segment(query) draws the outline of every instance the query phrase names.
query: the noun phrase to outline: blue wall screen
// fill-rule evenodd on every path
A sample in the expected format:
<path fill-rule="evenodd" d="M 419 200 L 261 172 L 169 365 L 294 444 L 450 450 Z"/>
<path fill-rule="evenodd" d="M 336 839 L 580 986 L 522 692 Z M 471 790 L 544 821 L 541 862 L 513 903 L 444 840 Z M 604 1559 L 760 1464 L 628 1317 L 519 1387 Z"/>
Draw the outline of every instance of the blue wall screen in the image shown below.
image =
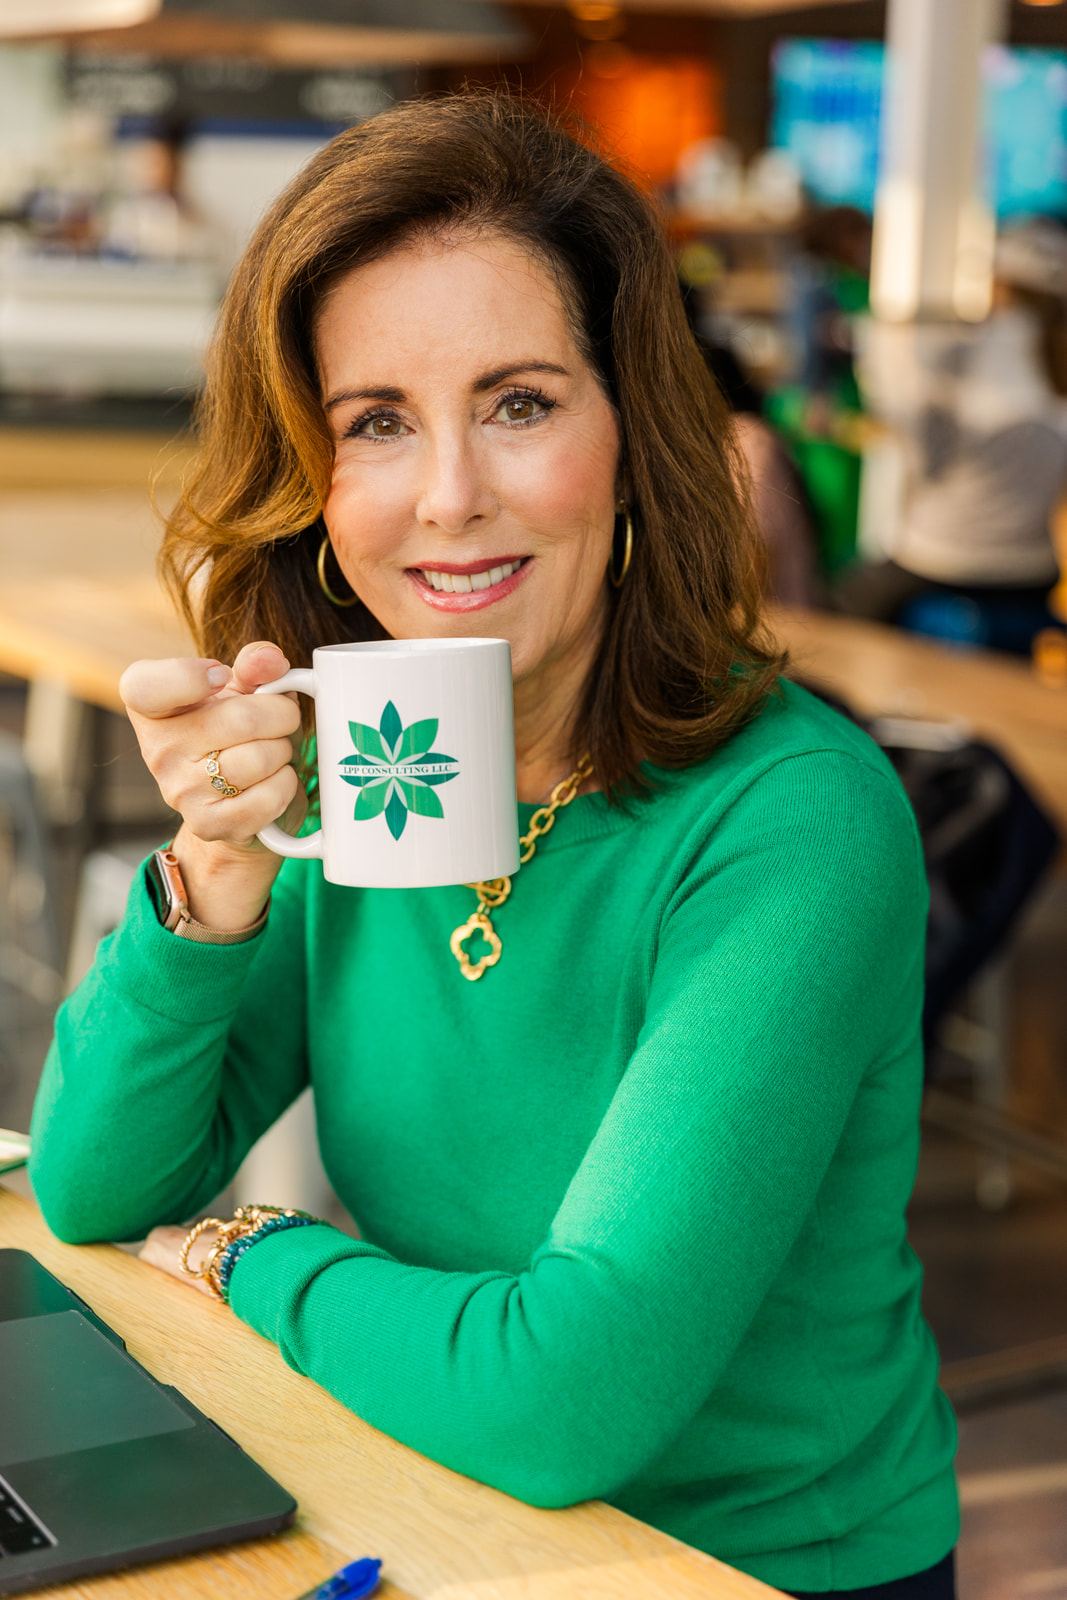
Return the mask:
<path fill-rule="evenodd" d="M 770 143 L 792 154 L 811 193 L 824 204 L 852 204 L 871 211 L 877 178 L 884 47 L 876 42 L 794 39 L 780 42 L 773 56 L 773 107 Z M 1000 218 L 1030 213 L 1067 217 L 1067 50 L 997 46 L 987 52 L 984 72 L 986 89 L 983 112 L 984 160 L 989 193 Z"/>

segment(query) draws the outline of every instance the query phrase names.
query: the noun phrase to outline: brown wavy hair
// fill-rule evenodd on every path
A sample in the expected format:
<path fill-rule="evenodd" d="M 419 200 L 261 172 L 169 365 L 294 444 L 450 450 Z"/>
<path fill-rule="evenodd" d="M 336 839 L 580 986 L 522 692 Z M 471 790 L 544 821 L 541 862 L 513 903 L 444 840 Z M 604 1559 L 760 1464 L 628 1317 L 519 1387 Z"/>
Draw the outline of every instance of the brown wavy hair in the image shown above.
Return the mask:
<path fill-rule="evenodd" d="M 604 636 L 570 732 L 572 754 L 589 749 L 599 785 L 608 792 L 642 787 L 639 762 L 679 769 L 705 757 L 758 711 L 784 661 L 762 629 L 763 549 L 750 517 L 730 417 L 689 330 L 666 237 L 646 196 L 552 115 L 508 93 L 469 93 L 403 104 L 340 135 L 318 152 L 268 211 L 235 271 L 217 325 L 198 413 L 199 455 L 166 531 L 160 563 L 205 654 L 229 661 L 249 640 L 273 639 L 295 665 L 309 665 L 314 646 L 383 635 L 362 604 L 344 611 L 326 600 L 315 575 L 333 456 L 314 359 L 312 329 L 325 296 L 344 274 L 421 235 L 491 230 L 524 244 L 552 269 L 579 342 L 618 411 L 622 474 L 633 508 L 634 544 L 629 576 L 613 597 Z"/>

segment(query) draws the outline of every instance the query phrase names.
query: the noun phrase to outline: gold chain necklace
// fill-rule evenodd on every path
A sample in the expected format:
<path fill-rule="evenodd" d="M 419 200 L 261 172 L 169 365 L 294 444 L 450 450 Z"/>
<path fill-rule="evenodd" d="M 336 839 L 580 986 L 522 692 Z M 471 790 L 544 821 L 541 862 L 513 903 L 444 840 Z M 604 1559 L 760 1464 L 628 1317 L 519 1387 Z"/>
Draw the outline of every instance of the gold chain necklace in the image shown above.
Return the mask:
<path fill-rule="evenodd" d="M 479 979 L 487 968 L 496 964 L 500 959 L 502 943 L 491 922 L 489 913 L 498 909 L 508 898 L 512 889 L 512 878 L 506 877 L 466 885 L 475 891 L 479 904 L 468 920 L 453 932 L 450 939 L 450 947 L 465 978 L 472 981 Z M 535 853 L 537 841 L 554 826 L 556 811 L 575 800 L 581 786 L 592 774 L 593 768 L 591 759 L 587 752 L 573 772 L 553 788 L 547 803 L 533 813 L 528 833 L 520 838 L 520 864 L 525 865 Z M 463 943 L 478 931 L 490 946 L 490 952 L 471 964 Z"/>

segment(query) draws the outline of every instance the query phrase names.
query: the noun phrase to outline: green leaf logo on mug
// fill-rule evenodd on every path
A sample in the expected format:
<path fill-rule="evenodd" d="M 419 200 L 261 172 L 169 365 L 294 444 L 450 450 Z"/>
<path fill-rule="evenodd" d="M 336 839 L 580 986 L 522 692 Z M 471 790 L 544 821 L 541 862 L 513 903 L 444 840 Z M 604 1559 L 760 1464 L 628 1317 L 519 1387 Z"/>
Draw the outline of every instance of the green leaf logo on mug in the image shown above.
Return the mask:
<path fill-rule="evenodd" d="M 377 729 L 351 720 L 348 725 L 355 751 L 340 762 L 342 780 L 360 789 L 353 812 L 355 821 L 370 820 L 383 814 L 393 839 L 398 841 L 404 831 L 409 813 L 441 819 L 445 813 L 435 789 L 460 774 L 459 763 L 452 757 L 431 749 L 438 730 L 438 719 L 422 719 L 405 728 L 391 699 L 385 706 Z"/>

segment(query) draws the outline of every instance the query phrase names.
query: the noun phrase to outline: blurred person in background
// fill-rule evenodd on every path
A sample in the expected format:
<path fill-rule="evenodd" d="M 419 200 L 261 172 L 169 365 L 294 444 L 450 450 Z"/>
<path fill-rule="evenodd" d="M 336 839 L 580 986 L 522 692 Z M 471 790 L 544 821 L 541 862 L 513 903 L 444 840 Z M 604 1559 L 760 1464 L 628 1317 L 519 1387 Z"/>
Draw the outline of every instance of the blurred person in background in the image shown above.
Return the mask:
<path fill-rule="evenodd" d="M 830 579 L 854 558 L 857 537 L 861 460 L 856 438 L 856 423 L 863 408 L 854 368 L 854 321 L 868 306 L 871 239 L 871 219 L 855 206 L 808 207 L 786 273 L 785 326 L 791 349 L 790 369 L 784 382 L 767 395 L 764 415 L 787 444 L 813 513 L 818 567 Z"/>
<path fill-rule="evenodd" d="M 871 411 L 895 432 L 904 449 L 906 478 L 901 517 L 890 559 L 847 572 L 835 591 L 835 604 L 844 611 L 954 640 L 1029 654 L 1033 635 L 1056 622 L 1048 598 L 1060 576 L 1051 520 L 1067 484 L 1067 230 L 1049 221 L 1032 221 L 1006 229 L 995 248 L 993 309 L 984 323 L 918 325 L 868 322 L 859 374 Z"/>
<path fill-rule="evenodd" d="M 842 205 L 824 208 L 810 207 L 799 232 L 799 252 L 791 259 L 788 322 L 794 349 L 793 379 L 814 405 L 855 407 L 860 402 L 854 379 L 852 318 L 867 310 L 872 234 L 871 218 L 856 207 Z M 809 426 L 817 432 L 815 415 L 809 415 Z"/>
<path fill-rule="evenodd" d="M 803 483 L 782 440 L 758 411 L 738 409 L 734 416 L 737 440 L 746 463 L 754 516 L 767 548 L 769 565 L 767 599 L 784 606 L 813 607 L 820 603 L 821 586 L 816 563 L 812 522 Z"/>
<path fill-rule="evenodd" d="M 731 346 L 709 337 L 702 327 L 695 288 L 680 275 L 685 310 L 696 341 L 734 419 L 735 434 L 747 469 L 747 486 L 755 520 L 768 554 L 767 599 L 788 606 L 811 607 L 818 603 L 820 592 L 811 515 L 801 478 L 781 438 L 763 417 L 764 398 L 757 384 L 744 372 Z"/>
<path fill-rule="evenodd" d="M 142 260 L 165 262 L 212 259 L 220 255 L 220 244 L 210 226 L 189 197 L 184 181 L 184 169 L 191 133 L 187 118 L 175 115 L 161 120 L 140 144 L 134 156 L 131 190 L 113 201 L 108 210 L 101 248 L 107 253 Z"/>

